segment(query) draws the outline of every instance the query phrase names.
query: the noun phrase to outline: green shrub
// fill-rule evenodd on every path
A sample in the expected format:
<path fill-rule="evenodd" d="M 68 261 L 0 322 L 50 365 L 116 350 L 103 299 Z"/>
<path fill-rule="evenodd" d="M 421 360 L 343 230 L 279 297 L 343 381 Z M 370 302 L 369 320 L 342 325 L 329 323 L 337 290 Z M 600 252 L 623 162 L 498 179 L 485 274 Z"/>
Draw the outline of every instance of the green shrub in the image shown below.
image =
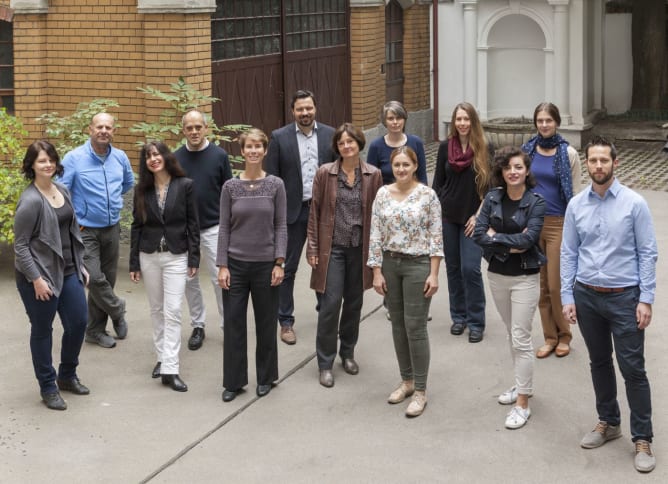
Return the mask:
<path fill-rule="evenodd" d="M 94 99 L 88 102 L 80 102 L 73 113 L 67 116 L 62 116 L 57 112 L 48 113 L 42 115 L 36 119 L 38 122 L 45 125 L 45 137 L 49 139 L 54 145 L 61 158 L 68 152 L 77 147 L 85 143 L 89 138 L 88 128 L 93 117 L 97 114 L 103 112 L 108 112 L 109 108 L 119 107 L 118 101 L 107 99 Z M 116 123 L 115 128 L 121 127 Z"/>
<path fill-rule="evenodd" d="M 24 154 L 23 142 L 28 133 L 19 119 L 6 113 L 5 108 L 0 108 L 0 156 L 2 160 L 0 167 L 0 240 L 1 246 L 13 244 L 14 238 L 13 225 L 16 206 L 20 195 L 28 183 L 21 172 L 22 161 Z"/>
<path fill-rule="evenodd" d="M 219 99 L 202 93 L 193 86 L 186 83 L 183 78 L 179 78 L 177 82 L 170 84 L 169 93 L 149 86 L 137 88 L 142 92 L 151 96 L 161 101 L 167 105 L 160 115 L 158 120 L 152 123 L 146 122 L 137 123 L 130 127 L 128 131 L 142 136 L 143 140 L 138 140 L 137 144 L 141 146 L 148 140 L 164 141 L 173 150 L 184 144 L 186 140 L 182 133 L 182 116 L 191 109 L 199 109 L 206 105 L 220 101 Z M 218 127 L 209 115 L 208 120 L 208 139 L 217 144 L 224 142 L 236 142 L 238 135 L 251 127 L 249 125 L 239 124 Z M 229 156 L 233 166 L 244 161 L 240 156 Z"/>

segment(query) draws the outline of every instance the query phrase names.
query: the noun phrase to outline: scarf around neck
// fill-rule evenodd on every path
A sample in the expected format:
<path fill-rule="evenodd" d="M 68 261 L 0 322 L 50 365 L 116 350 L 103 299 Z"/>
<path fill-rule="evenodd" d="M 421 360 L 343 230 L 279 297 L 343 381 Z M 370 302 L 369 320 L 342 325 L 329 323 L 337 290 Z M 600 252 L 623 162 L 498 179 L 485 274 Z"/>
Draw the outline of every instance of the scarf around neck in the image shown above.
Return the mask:
<path fill-rule="evenodd" d="M 448 162 L 455 172 L 462 172 L 472 164 L 474 156 L 470 143 L 469 143 L 465 152 L 463 150 L 458 136 L 453 136 L 448 143 Z"/>
<path fill-rule="evenodd" d="M 570 162 L 567 151 L 569 144 L 562 136 L 557 133 L 553 137 L 545 138 L 539 134 L 534 136 L 521 147 L 522 151 L 526 152 L 532 160 L 537 147 L 539 146 L 544 149 L 558 148 L 553 159 L 553 170 L 558 182 L 560 194 L 563 200 L 568 203 L 573 196 L 573 185 Z"/>

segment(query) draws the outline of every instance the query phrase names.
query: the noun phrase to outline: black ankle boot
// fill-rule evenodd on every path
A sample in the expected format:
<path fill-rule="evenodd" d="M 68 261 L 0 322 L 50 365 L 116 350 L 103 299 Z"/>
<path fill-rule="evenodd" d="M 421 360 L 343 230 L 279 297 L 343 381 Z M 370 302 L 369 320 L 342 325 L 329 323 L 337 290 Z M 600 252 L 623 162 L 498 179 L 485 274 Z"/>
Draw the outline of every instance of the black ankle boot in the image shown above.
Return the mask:
<path fill-rule="evenodd" d="M 185 392 L 188 390 L 187 385 L 180 378 L 178 374 L 162 374 L 161 377 L 163 385 L 167 385 L 171 387 L 174 391 Z"/>

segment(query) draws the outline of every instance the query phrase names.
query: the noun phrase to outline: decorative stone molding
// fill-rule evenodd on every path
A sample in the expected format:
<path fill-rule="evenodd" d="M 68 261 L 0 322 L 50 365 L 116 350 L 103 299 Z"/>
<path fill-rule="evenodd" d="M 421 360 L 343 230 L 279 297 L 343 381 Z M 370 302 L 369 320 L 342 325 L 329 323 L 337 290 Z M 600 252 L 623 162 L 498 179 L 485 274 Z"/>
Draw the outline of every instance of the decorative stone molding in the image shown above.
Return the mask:
<path fill-rule="evenodd" d="M 213 13 L 216 9 L 216 0 L 138 0 L 137 3 L 138 12 L 143 14 L 178 13 L 186 14 L 205 13 Z"/>
<path fill-rule="evenodd" d="M 16 14 L 35 14 L 48 13 L 48 0 L 10 0 L 10 8 L 12 8 Z"/>
<path fill-rule="evenodd" d="M 350 6 L 351 8 L 360 7 L 375 7 L 386 4 L 385 0 L 350 0 Z"/>

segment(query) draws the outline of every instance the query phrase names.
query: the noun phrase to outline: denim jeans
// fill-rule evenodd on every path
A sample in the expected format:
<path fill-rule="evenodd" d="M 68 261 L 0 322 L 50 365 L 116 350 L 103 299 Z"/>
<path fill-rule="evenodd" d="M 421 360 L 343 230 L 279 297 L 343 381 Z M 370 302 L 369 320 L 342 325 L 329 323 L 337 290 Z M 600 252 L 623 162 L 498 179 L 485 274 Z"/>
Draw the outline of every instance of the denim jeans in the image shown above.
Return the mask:
<path fill-rule="evenodd" d="M 225 316 L 223 356 L 223 386 L 229 390 L 239 390 L 248 384 L 247 333 L 247 316 L 249 293 L 252 299 L 253 311 L 255 318 L 256 350 L 255 357 L 257 385 L 267 385 L 278 380 L 278 358 L 276 322 L 277 318 L 279 290 L 278 286 L 271 286 L 271 276 L 274 265 L 273 261 L 263 262 L 248 262 L 229 258 L 228 263 L 230 274 L 230 290 L 223 290 Z"/>
<path fill-rule="evenodd" d="M 630 411 L 630 425 L 633 442 L 640 439 L 651 441 L 653 436 L 651 418 L 651 398 L 650 387 L 645 371 L 644 348 L 644 330 L 637 329 L 636 312 L 640 291 L 637 287 L 617 293 L 600 293 L 577 283 L 574 288 L 574 296 L 579 326 L 589 353 L 591 373 L 596 399 L 596 406 L 599 420 L 614 425 L 620 425 L 620 412 L 617 396 L 616 377 L 612 358 L 613 346 L 619 368 L 625 381 L 626 394 Z"/>
<path fill-rule="evenodd" d="M 42 393 L 49 393 L 57 391 L 56 378 L 63 380 L 70 380 L 76 377 L 76 371 L 79 361 L 79 356 L 85 333 L 87 313 L 86 297 L 83 285 L 75 273 L 65 277 L 62 290 L 58 297 L 52 296 L 47 302 L 36 299 L 33 284 L 27 281 L 22 274 L 17 274 L 16 282 L 18 290 L 31 324 L 30 339 L 30 346 L 34 371 Z M 60 363 L 57 375 L 52 363 L 52 336 L 53 322 L 57 312 L 59 316 L 64 330 L 61 343 Z"/>
<path fill-rule="evenodd" d="M 93 334 L 105 331 L 108 317 L 114 320 L 119 320 L 125 313 L 125 302 L 114 293 L 119 255 L 120 223 L 112 226 L 101 228 L 84 228 L 81 233 L 82 239 L 85 247 L 84 260 L 84 265 L 90 276 L 88 288 L 88 319 L 87 334 Z"/>
<path fill-rule="evenodd" d="M 316 350 L 319 369 L 331 369 L 337 352 L 337 332 L 340 342 L 339 353 L 342 358 L 353 358 L 355 348 L 359 334 L 359 327 L 363 302 L 363 288 L 362 275 L 363 261 L 362 247 L 348 247 L 332 246 L 328 268 L 325 291 L 318 298 L 320 308 L 318 314 L 316 341 Z"/>
<path fill-rule="evenodd" d="M 452 322 L 466 325 L 470 330 L 485 331 L 485 295 L 480 266 L 481 266 L 482 250 L 471 238 L 464 235 L 464 225 L 460 224 L 450 223 L 443 221 L 443 229 L 444 251 L 448 286 L 450 311 Z"/>
<path fill-rule="evenodd" d="M 427 327 L 427 320 L 431 298 L 424 298 L 424 284 L 430 272 L 430 258 L 426 256 L 417 258 L 395 258 L 384 255 L 382 265 L 382 273 L 387 286 L 386 301 L 392 325 L 393 340 L 402 380 L 414 380 L 416 389 L 425 392 L 430 359 L 430 351 Z"/>
<path fill-rule="evenodd" d="M 279 287 L 279 302 L 278 319 L 281 326 L 292 326 L 294 323 L 294 285 L 296 272 L 297 272 L 303 249 L 307 236 L 307 230 L 309 214 L 309 204 L 303 203 L 298 219 L 293 223 L 287 225 L 287 232 L 288 238 L 283 281 Z"/>
<path fill-rule="evenodd" d="M 533 383 L 534 355 L 531 335 L 532 331 L 532 324 L 539 298 L 539 274 L 534 274 L 515 276 L 509 276 L 488 272 L 488 279 L 495 304 L 507 331 L 513 364 L 515 383 L 519 394 L 528 395 L 533 393 Z"/>
<path fill-rule="evenodd" d="M 187 253 L 179 254 L 173 254 L 169 252 L 162 252 L 148 253 L 140 252 L 140 265 L 145 288 L 150 308 L 150 313 L 153 326 L 153 341 L 157 359 L 161 364 L 161 374 L 179 374 L 179 356 L 181 341 L 181 315 L 186 283 L 188 258 Z"/>
<path fill-rule="evenodd" d="M 219 225 L 200 230 L 200 269 L 194 277 L 188 277 L 186 281 L 186 286 L 185 293 L 190 313 L 191 321 L 191 326 L 194 328 L 198 327 L 203 328 L 206 324 L 206 313 L 200 281 L 200 276 L 204 266 L 208 272 L 208 275 L 213 286 L 217 304 L 217 309 L 220 319 L 220 327 L 224 327 L 224 315 L 222 297 L 222 291 L 218 284 L 217 278 L 218 270 L 216 263 Z"/>

